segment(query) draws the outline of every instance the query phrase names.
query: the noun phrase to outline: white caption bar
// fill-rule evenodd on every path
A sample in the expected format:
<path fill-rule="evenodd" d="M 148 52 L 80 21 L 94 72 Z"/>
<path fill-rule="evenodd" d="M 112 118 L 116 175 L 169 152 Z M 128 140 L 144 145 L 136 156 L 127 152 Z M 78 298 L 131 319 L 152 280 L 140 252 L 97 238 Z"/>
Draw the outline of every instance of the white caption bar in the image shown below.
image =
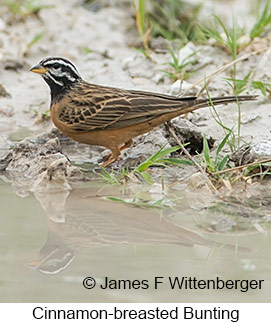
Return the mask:
<path fill-rule="evenodd" d="M 47 322 L 51 321 L 58 322 L 73 322 L 93 321 L 100 322 L 113 321 L 120 322 L 122 321 L 139 322 L 147 321 L 152 322 L 199 322 L 239 322 L 243 323 L 254 322 L 271 322 L 270 304 L 264 303 L 249 304 L 217 303 L 206 303 L 202 304 L 196 303 L 190 303 L 186 304 L 178 303 L 131 303 L 127 304 L 119 303 L 39 303 L 31 303 L 8 303 L 0 305 L 0 322 L 10 323 L 21 322 Z"/>

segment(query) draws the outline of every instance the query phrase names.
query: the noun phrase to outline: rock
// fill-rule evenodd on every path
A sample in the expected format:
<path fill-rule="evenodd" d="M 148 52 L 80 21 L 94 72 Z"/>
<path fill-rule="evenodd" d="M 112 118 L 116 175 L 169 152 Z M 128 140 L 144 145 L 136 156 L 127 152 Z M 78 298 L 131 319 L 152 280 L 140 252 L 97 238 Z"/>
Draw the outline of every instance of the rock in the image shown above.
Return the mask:
<path fill-rule="evenodd" d="M 35 176 L 46 168 L 55 160 L 61 157 L 59 140 L 56 138 L 50 140 L 44 145 L 40 146 L 34 144 L 27 139 L 25 139 L 20 142 L 13 147 L 13 156 L 11 161 L 7 168 L 8 171 L 15 171 L 28 172 L 30 168 L 30 171 L 34 177 Z"/>
<path fill-rule="evenodd" d="M 230 159 L 233 163 L 234 161 L 235 166 L 245 165 L 250 163 L 254 161 L 255 159 L 255 155 L 254 157 L 252 153 L 251 155 L 251 147 L 249 146 L 242 146 L 235 152 L 230 156 Z"/>
<path fill-rule="evenodd" d="M 92 146 L 84 144 L 79 143 L 62 134 L 58 129 L 54 128 L 49 132 L 44 133 L 36 137 L 29 139 L 32 143 L 36 144 L 41 145 L 45 144 L 48 140 L 54 138 L 58 138 L 61 148 L 62 153 L 68 156 L 70 160 L 78 162 L 82 162 L 87 161 L 96 164 L 102 157 L 102 153 L 105 149 L 102 147 L 96 146 Z"/>
<path fill-rule="evenodd" d="M 235 166 L 245 165 L 254 162 L 258 160 L 260 161 L 262 160 L 271 159 L 271 140 L 266 139 L 252 146 L 246 145 L 241 147 L 235 152 L 230 156 L 230 160 L 234 162 Z"/>
<path fill-rule="evenodd" d="M 60 142 L 58 138 L 53 138 L 48 141 L 43 145 L 42 145 L 40 149 L 40 153 L 45 155 L 50 154 L 54 154 L 60 152 L 60 153 L 62 152 L 62 148 L 60 144 Z"/>
<path fill-rule="evenodd" d="M 37 145 L 44 145 L 48 140 L 56 138 L 60 141 L 60 145 L 62 146 L 70 143 L 72 140 L 61 133 L 57 128 L 53 128 L 51 131 L 43 133 L 35 137 L 31 138 L 29 138 L 29 141 Z"/>
<path fill-rule="evenodd" d="M 161 147 L 165 146 L 169 146 L 168 141 L 165 137 L 162 129 L 161 128 L 135 138 L 134 143 L 131 147 L 123 151 L 122 156 L 122 160 L 118 161 L 118 166 L 125 167 L 135 167 L 158 151 Z"/>
<path fill-rule="evenodd" d="M 190 144 L 186 146 L 186 148 L 190 153 L 191 154 L 197 154 L 202 152 L 203 148 L 203 136 L 202 132 L 200 132 L 198 127 L 197 127 L 192 123 L 186 119 L 180 117 L 176 117 L 178 118 L 173 119 L 171 123 L 175 131 L 176 135 L 180 138 L 181 142 Z M 167 128 L 165 128 L 165 136 L 168 140 L 169 144 L 173 146 L 177 145 L 176 141 L 171 136 L 167 130 Z M 216 140 L 211 137 L 206 136 L 207 138 L 208 143 L 210 150 L 214 145 L 215 141 Z"/>
<path fill-rule="evenodd" d="M 14 145 L 13 149 L 9 151 L 5 157 L 0 160 L 0 169 L 3 170 L 5 169 L 14 188 L 17 194 L 21 196 L 26 196 L 29 191 L 46 192 L 58 192 L 71 190 L 71 187 L 70 183 L 83 180 L 84 176 L 78 168 L 74 166 L 72 166 L 69 160 L 62 152 L 60 141 L 57 137 L 44 142 L 39 136 L 38 138 L 26 139 Z"/>
<path fill-rule="evenodd" d="M 270 158 L 271 158 L 271 139 L 267 139 L 262 141 L 257 144 L 253 145 L 251 149 L 252 153 L 253 153 L 257 156 L 262 158 L 260 159 L 264 159 L 261 157 Z"/>

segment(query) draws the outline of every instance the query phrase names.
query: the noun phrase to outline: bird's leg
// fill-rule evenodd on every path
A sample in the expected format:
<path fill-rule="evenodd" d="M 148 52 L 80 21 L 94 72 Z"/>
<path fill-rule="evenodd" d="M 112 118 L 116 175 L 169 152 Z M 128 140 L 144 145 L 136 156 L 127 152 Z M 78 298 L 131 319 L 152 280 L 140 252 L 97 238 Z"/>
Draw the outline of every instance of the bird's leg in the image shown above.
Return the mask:
<path fill-rule="evenodd" d="M 110 159 L 112 158 L 112 152 L 111 152 L 102 159 L 106 161 L 105 162 Z"/>
<path fill-rule="evenodd" d="M 111 147 L 110 150 L 111 148 L 111 152 L 110 154 L 106 156 L 106 158 L 105 162 L 100 166 L 105 167 L 106 167 L 110 164 L 117 160 L 118 159 L 120 155 L 120 151 L 118 147 L 114 148 Z"/>
<path fill-rule="evenodd" d="M 112 163 L 118 159 L 120 155 L 120 151 L 124 150 L 124 149 L 128 148 L 133 144 L 133 140 L 131 138 L 129 141 L 124 144 L 124 145 L 119 148 L 113 148 L 115 149 L 109 148 L 111 149 L 111 153 L 106 156 L 106 160 L 105 161 L 102 165 L 102 167 L 105 167 Z"/>
<path fill-rule="evenodd" d="M 108 159 L 100 166 L 104 168 L 106 167 L 112 163 L 116 160 L 116 159 L 112 157 Z"/>
<path fill-rule="evenodd" d="M 133 144 L 133 140 L 131 138 L 129 141 L 124 144 L 124 145 L 119 148 L 120 152 L 121 151 L 125 149 L 128 148 Z"/>

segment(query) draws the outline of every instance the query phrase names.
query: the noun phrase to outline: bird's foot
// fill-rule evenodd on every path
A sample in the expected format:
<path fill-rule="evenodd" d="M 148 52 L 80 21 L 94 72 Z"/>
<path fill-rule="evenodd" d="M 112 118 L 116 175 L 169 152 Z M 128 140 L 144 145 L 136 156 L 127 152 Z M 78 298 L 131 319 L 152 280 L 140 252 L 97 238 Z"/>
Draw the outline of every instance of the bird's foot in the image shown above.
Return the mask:
<path fill-rule="evenodd" d="M 105 156 L 103 160 L 104 160 L 104 161 L 101 166 L 102 167 L 106 167 L 117 160 L 120 159 L 120 154 L 114 155 L 114 153 L 110 153 L 106 156 Z"/>
<path fill-rule="evenodd" d="M 106 157 L 110 156 L 110 157 L 106 159 L 106 161 L 100 166 L 102 167 L 104 167 L 102 168 L 106 167 L 117 160 L 116 158 L 113 158 L 112 154 L 110 154 Z"/>
<path fill-rule="evenodd" d="M 101 166 L 104 167 L 108 166 L 109 165 L 119 159 L 120 159 L 120 152 L 125 149 L 131 146 L 133 142 L 132 140 L 127 141 L 124 145 L 119 148 L 112 150 L 112 152 L 107 155 L 104 159 L 105 160 Z"/>

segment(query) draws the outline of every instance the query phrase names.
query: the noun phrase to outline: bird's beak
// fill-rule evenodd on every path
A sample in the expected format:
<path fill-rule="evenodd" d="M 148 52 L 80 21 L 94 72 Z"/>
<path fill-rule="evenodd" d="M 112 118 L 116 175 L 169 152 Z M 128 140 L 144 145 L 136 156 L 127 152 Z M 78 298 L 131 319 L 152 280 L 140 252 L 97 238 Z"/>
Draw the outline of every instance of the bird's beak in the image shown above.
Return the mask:
<path fill-rule="evenodd" d="M 35 269 L 39 267 L 42 263 L 42 261 L 40 260 L 34 260 L 32 261 L 31 261 L 27 263 L 27 267 L 32 268 L 30 269 Z"/>
<path fill-rule="evenodd" d="M 37 64 L 37 65 L 31 68 L 30 71 L 36 73 L 41 74 L 45 74 L 47 71 L 48 70 L 39 64 Z"/>

